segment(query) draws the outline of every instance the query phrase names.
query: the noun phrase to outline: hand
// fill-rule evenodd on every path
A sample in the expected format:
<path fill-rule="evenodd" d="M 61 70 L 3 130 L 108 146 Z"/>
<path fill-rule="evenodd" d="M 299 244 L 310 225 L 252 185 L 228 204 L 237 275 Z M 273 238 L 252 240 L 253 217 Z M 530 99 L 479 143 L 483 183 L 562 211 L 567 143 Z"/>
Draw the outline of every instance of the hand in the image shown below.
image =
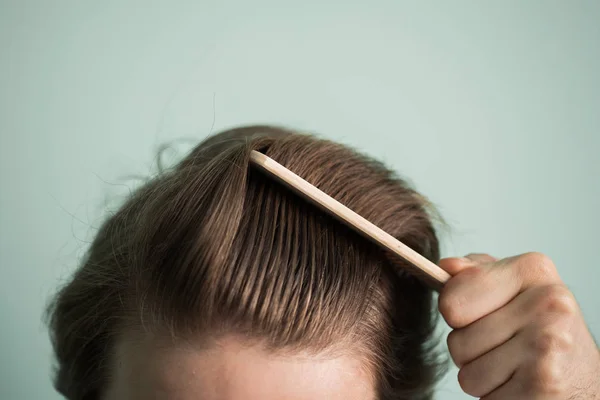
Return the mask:
<path fill-rule="evenodd" d="M 525 399 L 564 400 L 579 399 L 583 400 L 600 399 L 600 352 L 584 321 L 576 300 L 561 280 L 552 261 L 541 253 L 529 253 L 519 256 L 498 260 L 488 255 L 473 254 L 463 258 L 449 258 L 441 260 L 440 266 L 454 276 L 446 283 L 439 296 L 439 309 L 447 323 L 454 329 L 448 336 L 448 346 L 452 358 L 460 369 L 458 376 L 459 383 L 466 393 L 487 400 L 516 400 Z"/>

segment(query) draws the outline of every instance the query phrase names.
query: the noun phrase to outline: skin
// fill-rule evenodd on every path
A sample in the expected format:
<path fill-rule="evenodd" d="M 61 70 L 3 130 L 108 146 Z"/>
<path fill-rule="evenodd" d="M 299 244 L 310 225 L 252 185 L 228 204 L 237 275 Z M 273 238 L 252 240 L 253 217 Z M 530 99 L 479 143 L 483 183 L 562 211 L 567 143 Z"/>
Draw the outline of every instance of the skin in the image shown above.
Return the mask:
<path fill-rule="evenodd" d="M 446 341 L 452 358 L 460 369 L 458 379 L 463 390 L 468 394 L 486 400 L 600 400 L 600 352 L 586 325 L 581 312 L 573 295 L 561 280 L 553 263 L 547 256 L 539 253 L 529 253 L 500 260 L 486 254 L 471 254 L 464 258 L 447 258 L 440 261 L 440 266 L 453 276 L 439 294 L 439 310 L 452 330 Z M 171 399 L 176 400 L 273 400 L 277 399 L 300 400 L 316 399 L 375 400 L 374 384 L 358 359 L 349 355 L 330 356 L 303 354 L 274 354 L 266 351 L 259 345 L 248 345 L 233 337 L 224 338 L 207 347 L 183 346 L 167 343 L 156 337 L 142 337 L 135 334 L 117 344 L 116 364 L 105 400 Z"/>
<path fill-rule="evenodd" d="M 554 264 L 548 257 L 540 253 L 528 253 L 500 260 L 486 254 L 472 254 L 464 258 L 450 258 L 442 260 L 439 265 L 453 275 L 440 293 L 439 308 L 447 323 L 454 329 L 448 336 L 448 345 L 452 358 L 460 369 L 458 380 L 465 393 L 485 400 L 522 399 L 567 400 L 585 400 L 600 399 L 600 352 L 584 321 L 581 311 L 573 295 L 561 280 Z"/>
<path fill-rule="evenodd" d="M 208 346 L 201 347 L 200 344 L 176 345 L 157 337 L 142 336 L 137 333 L 118 343 L 116 355 L 117 363 L 105 400 L 153 400 L 157 399 L 184 400 L 313 400 L 323 399 L 344 400 L 375 400 L 375 395 L 373 382 L 359 359 L 346 355 L 320 355 L 296 353 L 290 354 L 275 354 L 264 349 L 258 344 L 250 345 L 234 337 L 221 338 Z"/>

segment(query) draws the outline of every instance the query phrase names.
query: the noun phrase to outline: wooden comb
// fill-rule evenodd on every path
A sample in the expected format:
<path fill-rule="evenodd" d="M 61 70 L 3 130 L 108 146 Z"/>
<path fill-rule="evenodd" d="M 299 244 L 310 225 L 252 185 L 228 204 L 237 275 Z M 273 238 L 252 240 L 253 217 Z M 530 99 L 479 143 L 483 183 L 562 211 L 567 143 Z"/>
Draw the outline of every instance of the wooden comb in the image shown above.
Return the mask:
<path fill-rule="evenodd" d="M 290 188 L 339 220 L 374 242 L 385 250 L 406 260 L 410 265 L 409 272 L 421 279 L 435 290 L 439 291 L 450 277 L 448 273 L 435 264 L 361 216 L 342 204 L 266 155 L 253 150 L 250 157 L 252 163 Z"/>

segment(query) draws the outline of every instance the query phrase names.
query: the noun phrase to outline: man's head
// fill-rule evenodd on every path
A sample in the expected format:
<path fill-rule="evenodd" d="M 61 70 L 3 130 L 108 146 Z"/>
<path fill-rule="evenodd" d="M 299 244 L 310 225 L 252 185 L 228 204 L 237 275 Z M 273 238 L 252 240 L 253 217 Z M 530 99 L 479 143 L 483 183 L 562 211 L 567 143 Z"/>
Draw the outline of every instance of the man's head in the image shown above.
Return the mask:
<path fill-rule="evenodd" d="M 441 366 L 430 341 L 435 325 L 431 291 L 414 278 L 402 273 L 401 261 L 389 258 L 379 248 L 249 165 L 250 150 L 260 150 L 434 262 L 439 260 L 438 241 L 423 198 L 379 163 L 333 142 L 276 128 L 256 126 L 228 131 L 205 140 L 174 168 L 159 175 L 135 192 L 123 207 L 102 226 L 75 276 L 57 295 L 50 310 L 50 328 L 58 363 L 56 386 L 68 399 L 238 399 L 428 399 Z"/>

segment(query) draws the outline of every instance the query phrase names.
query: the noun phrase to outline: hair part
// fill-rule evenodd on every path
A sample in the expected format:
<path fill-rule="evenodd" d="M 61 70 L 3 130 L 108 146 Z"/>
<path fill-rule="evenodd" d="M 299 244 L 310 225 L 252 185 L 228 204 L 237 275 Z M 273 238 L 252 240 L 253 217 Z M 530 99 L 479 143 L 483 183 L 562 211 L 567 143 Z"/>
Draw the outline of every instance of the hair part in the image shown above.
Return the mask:
<path fill-rule="evenodd" d="M 49 309 L 49 327 L 58 363 L 55 386 L 67 399 L 100 399 L 109 379 L 112 351 L 120 334 L 128 329 L 141 329 L 145 332 L 165 331 L 174 338 L 188 338 L 198 334 L 213 335 L 237 334 L 264 342 L 272 350 L 304 350 L 323 351 L 345 343 L 361 354 L 375 375 L 381 399 L 428 399 L 447 362 L 437 354 L 434 333 L 437 318 L 432 301 L 433 293 L 417 279 L 403 272 L 402 261 L 383 253 L 381 249 L 274 180 L 249 165 L 250 150 L 261 151 L 414 249 L 433 262 L 439 261 L 439 245 L 426 200 L 382 164 L 347 147 L 310 135 L 262 125 L 229 130 L 204 140 L 174 168 L 163 172 L 135 192 L 119 211 L 103 224 L 73 278 L 59 291 Z"/>

